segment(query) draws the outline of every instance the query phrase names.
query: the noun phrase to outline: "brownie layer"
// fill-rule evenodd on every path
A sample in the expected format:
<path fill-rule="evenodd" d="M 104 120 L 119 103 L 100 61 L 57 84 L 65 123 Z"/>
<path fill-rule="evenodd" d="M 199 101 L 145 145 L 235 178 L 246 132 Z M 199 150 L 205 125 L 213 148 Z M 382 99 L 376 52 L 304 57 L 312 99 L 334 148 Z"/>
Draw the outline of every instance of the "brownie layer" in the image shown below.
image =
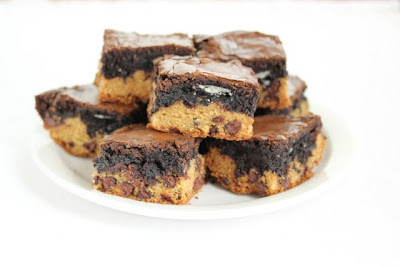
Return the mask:
<path fill-rule="evenodd" d="M 157 35 L 140 35 L 136 33 L 129 33 L 110 30 L 106 30 L 104 36 L 104 44 L 101 62 L 102 62 L 102 74 L 108 79 L 119 77 L 126 78 L 132 74 L 135 70 L 142 70 L 149 72 L 152 70 L 153 66 L 152 60 L 158 57 L 169 54 L 176 55 L 189 55 L 194 53 L 194 46 L 192 41 L 187 35 L 183 34 Z"/>
<path fill-rule="evenodd" d="M 227 85 L 217 81 L 211 81 L 207 82 L 207 87 L 200 84 L 206 81 L 199 79 L 195 79 L 190 81 L 184 80 L 177 85 L 173 85 L 170 90 L 154 90 L 155 96 L 151 109 L 151 114 L 157 112 L 160 108 L 171 106 L 178 101 L 182 100 L 185 106 L 193 108 L 197 105 L 209 106 L 212 103 L 221 103 L 226 110 L 247 114 L 245 115 L 253 116 L 257 103 L 259 94 L 257 90 L 251 91 L 247 91 L 236 88 L 232 88 L 232 86 L 227 87 Z M 205 88 L 212 88 L 215 87 L 221 88 L 215 93 L 210 93 L 211 90 L 206 91 Z"/>
<path fill-rule="evenodd" d="M 187 137 L 177 134 L 172 134 L 158 132 L 150 129 L 146 129 L 144 125 L 131 125 L 120 129 L 105 138 L 101 146 L 101 151 L 98 157 L 93 161 L 97 172 L 104 172 L 113 173 L 124 172 L 130 179 L 143 181 L 147 184 L 151 185 L 156 183 L 156 177 L 161 177 L 172 184 L 176 182 L 177 177 L 184 176 L 191 160 L 196 157 L 200 141 L 199 139 Z"/>
<path fill-rule="evenodd" d="M 55 127 L 61 125 L 66 118 L 78 117 L 87 125 L 87 132 L 90 137 L 94 137 L 98 133 L 107 134 L 123 126 L 134 123 L 146 122 L 145 104 L 124 105 L 101 103 L 97 102 L 97 88 L 93 85 L 86 85 L 84 86 L 78 86 L 71 88 L 66 87 L 46 92 L 36 96 L 36 109 L 48 127 Z"/>
<path fill-rule="evenodd" d="M 212 147 L 218 148 L 221 154 L 229 155 L 236 163 L 235 176 L 238 177 L 249 173 L 251 169 L 256 169 L 258 174 L 262 174 L 265 171 L 270 171 L 280 176 L 285 176 L 289 166 L 295 159 L 301 163 L 305 163 L 310 155 L 315 146 L 316 135 L 321 131 L 322 124 L 319 116 L 309 114 L 302 117 L 293 118 L 284 116 L 263 116 L 255 118 L 254 129 L 254 134 L 251 139 L 238 142 L 223 140 L 207 139 L 204 144 L 205 152 Z"/>
<path fill-rule="evenodd" d="M 193 107 L 198 104 L 206 106 L 214 102 L 221 103 L 227 110 L 244 113 L 248 115 L 253 116 L 259 95 L 259 85 L 253 71 L 249 68 L 245 67 L 238 61 L 232 61 L 228 63 L 220 62 L 208 59 L 202 59 L 195 57 L 167 57 L 158 61 L 155 67 L 155 73 L 156 81 L 154 91 L 154 100 L 152 104 L 151 113 L 155 112 L 161 107 L 167 107 L 172 105 L 179 100 L 182 100 L 185 105 L 189 107 Z"/>

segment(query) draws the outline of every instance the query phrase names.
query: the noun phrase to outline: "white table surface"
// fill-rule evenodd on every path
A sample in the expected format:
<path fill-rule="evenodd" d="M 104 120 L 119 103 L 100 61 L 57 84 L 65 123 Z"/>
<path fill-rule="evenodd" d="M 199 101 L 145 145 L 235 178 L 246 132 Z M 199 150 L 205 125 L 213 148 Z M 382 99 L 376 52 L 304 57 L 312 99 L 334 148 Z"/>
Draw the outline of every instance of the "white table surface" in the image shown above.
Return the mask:
<path fill-rule="evenodd" d="M 400 260 L 400 82 L 400 9 L 395 2 L 338 4 L 315 2 L 248 3 L 209 2 L 190 4 L 163 1 L 131 3 L 54 3 L 40 2 L 36 5 L 24 5 L 12 2 L 0 2 L 0 82 L 1 86 L 0 177 L 0 266 L 7 266 L 135 266 L 209 266 L 251 265 L 280 266 L 400 266 Z M 353 141 L 351 167 L 344 171 L 342 182 L 321 195 L 295 206 L 270 214 L 230 220 L 198 221 L 178 221 L 149 218 L 116 211 L 91 203 L 64 191 L 43 175 L 33 163 L 29 153 L 30 134 L 41 122 L 34 108 L 34 94 L 56 87 L 93 81 L 102 45 L 102 33 L 105 27 L 149 33 L 185 32 L 217 33 L 235 29 L 256 30 L 279 35 L 283 41 L 287 52 L 289 70 L 305 79 L 309 87 L 307 94 L 311 104 L 317 102 L 336 112 L 346 123 Z"/>

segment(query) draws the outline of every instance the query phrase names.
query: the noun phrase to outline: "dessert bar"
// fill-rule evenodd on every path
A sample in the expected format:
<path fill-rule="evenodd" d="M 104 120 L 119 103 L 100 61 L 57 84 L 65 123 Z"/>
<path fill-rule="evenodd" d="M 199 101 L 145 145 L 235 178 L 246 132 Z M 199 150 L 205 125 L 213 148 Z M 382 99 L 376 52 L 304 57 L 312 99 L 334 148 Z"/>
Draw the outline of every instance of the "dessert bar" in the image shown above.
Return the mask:
<path fill-rule="evenodd" d="M 309 111 L 309 107 L 307 99 L 304 95 L 307 86 L 306 86 L 305 82 L 296 76 L 290 75 L 289 74 L 287 83 L 288 87 L 288 94 L 291 100 L 292 105 L 288 107 L 284 108 L 277 109 L 265 108 L 257 108 L 256 113 L 255 111 L 255 116 L 266 115 L 282 115 L 299 116 L 306 115 Z"/>
<path fill-rule="evenodd" d="M 93 176 L 93 187 L 98 190 L 118 196 L 150 202 L 169 204 L 186 204 L 199 189 L 204 185 L 205 173 L 204 159 L 198 152 L 200 139 L 185 137 L 179 134 L 160 132 L 147 128 L 143 125 L 130 125 L 117 130 L 105 138 L 98 157 L 94 159 L 95 172 Z"/>
<path fill-rule="evenodd" d="M 281 42 L 277 36 L 269 35 L 258 32 L 235 31 L 213 36 L 199 35 L 194 35 L 194 40 L 197 50 L 197 56 L 211 58 L 226 61 L 236 59 L 241 61 L 243 65 L 250 67 L 253 69 L 262 87 L 258 107 L 275 109 L 289 107 L 291 103 L 287 90 L 287 86 L 286 55 Z"/>
<path fill-rule="evenodd" d="M 256 117 L 254 125 L 254 134 L 251 139 L 242 141 L 232 141 L 212 139 L 205 139 L 205 152 L 206 166 L 209 170 L 211 177 L 215 178 L 222 186 L 236 193 L 243 194 L 256 193 L 262 196 L 266 196 L 287 190 L 303 182 L 312 177 L 314 166 L 320 162 L 325 146 L 325 138 L 321 132 L 322 123 L 319 116 L 310 114 L 300 117 L 294 117 L 271 115 Z"/>
<path fill-rule="evenodd" d="M 96 77 L 95 81 L 99 87 L 99 100 L 103 102 L 118 102 L 128 104 L 137 101 L 147 103 L 152 81 L 151 73 L 153 68 L 153 59 L 167 54 L 180 55 L 189 55 L 194 53 L 194 47 L 192 39 L 184 34 L 156 35 L 141 35 L 134 32 L 130 33 L 111 30 L 106 30 L 104 36 L 104 43 L 99 73 Z"/>
<path fill-rule="evenodd" d="M 134 123 L 146 122 L 146 118 L 145 105 L 136 103 L 131 105 L 126 105 L 106 103 L 99 103 L 97 99 L 98 94 L 96 86 L 92 84 L 77 86 L 68 88 L 66 87 L 55 90 L 48 91 L 36 96 L 36 108 L 44 123 L 44 127 L 49 130 L 51 137 L 70 154 L 83 157 L 94 157 L 97 153 L 99 149 L 98 145 L 102 140 L 103 136 L 123 126 Z"/>
<path fill-rule="evenodd" d="M 252 135 L 252 131 L 255 111 L 259 94 L 259 85 L 253 71 L 249 68 L 243 66 L 239 61 L 221 62 L 205 58 L 172 56 L 161 59 L 156 62 L 154 71 L 155 79 L 148 109 L 149 125 L 154 129 L 165 132 L 176 132 L 196 137 L 210 137 L 234 140 L 249 139 Z"/>

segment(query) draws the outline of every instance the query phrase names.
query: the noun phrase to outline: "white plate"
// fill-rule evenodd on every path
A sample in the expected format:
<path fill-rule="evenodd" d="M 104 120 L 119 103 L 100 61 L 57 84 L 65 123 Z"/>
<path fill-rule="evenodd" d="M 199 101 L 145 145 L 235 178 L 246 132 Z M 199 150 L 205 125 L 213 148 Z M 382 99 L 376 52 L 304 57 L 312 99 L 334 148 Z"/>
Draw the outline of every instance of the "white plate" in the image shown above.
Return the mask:
<path fill-rule="evenodd" d="M 231 218 L 271 212 L 294 204 L 320 193 L 335 181 L 337 181 L 340 173 L 349 162 L 351 151 L 351 144 L 350 135 L 343 121 L 326 110 L 321 110 L 317 113 L 323 115 L 324 131 L 327 137 L 327 147 L 323 158 L 315 172 L 315 176 L 301 185 L 282 193 L 267 197 L 263 197 L 244 195 L 236 195 L 214 184 L 206 184 L 188 206 L 181 206 L 156 204 L 127 199 L 100 192 L 91 188 L 91 176 L 93 169 L 91 160 L 74 157 L 66 153 L 59 147 L 52 142 L 47 132 L 39 128 L 33 135 L 31 151 L 34 159 L 41 170 L 56 183 L 66 190 L 78 196 L 104 206 L 118 210 L 146 216 L 175 219 L 210 219 Z"/>

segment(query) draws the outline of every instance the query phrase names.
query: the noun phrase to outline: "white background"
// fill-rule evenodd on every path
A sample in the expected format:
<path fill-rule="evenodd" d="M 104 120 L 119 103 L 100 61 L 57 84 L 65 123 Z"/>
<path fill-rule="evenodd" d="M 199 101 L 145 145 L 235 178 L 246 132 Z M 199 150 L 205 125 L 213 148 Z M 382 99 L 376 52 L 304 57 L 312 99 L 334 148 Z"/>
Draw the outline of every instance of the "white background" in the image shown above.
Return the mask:
<path fill-rule="evenodd" d="M 394 2 L 386 1 L 377 3 L 285 2 L 278 3 L 246 2 L 239 3 L 219 2 L 189 3 L 165 1 L 161 2 L 115 3 L 46 3 L 24 5 L 12 2 L 0 2 L 0 74 L 1 96 L 0 167 L 0 266 L 153 266 L 208 266 L 252 265 L 279 266 L 400 266 L 400 82 L 400 7 Z M 30 132 L 41 123 L 34 109 L 34 95 L 52 88 L 89 82 L 93 80 L 102 46 L 102 33 L 105 27 L 147 33 L 185 32 L 190 33 L 217 33 L 236 29 L 256 30 L 279 35 L 284 43 L 288 58 L 289 71 L 307 80 L 309 101 L 324 106 L 345 120 L 352 139 L 352 159 L 340 183 L 322 195 L 295 206 L 270 214 L 230 220 L 200 221 L 178 221 L 148 218 L 116 211 L 93 204 L 66 192 L 54 184 L 37 169 L 29 154 Z"/>

